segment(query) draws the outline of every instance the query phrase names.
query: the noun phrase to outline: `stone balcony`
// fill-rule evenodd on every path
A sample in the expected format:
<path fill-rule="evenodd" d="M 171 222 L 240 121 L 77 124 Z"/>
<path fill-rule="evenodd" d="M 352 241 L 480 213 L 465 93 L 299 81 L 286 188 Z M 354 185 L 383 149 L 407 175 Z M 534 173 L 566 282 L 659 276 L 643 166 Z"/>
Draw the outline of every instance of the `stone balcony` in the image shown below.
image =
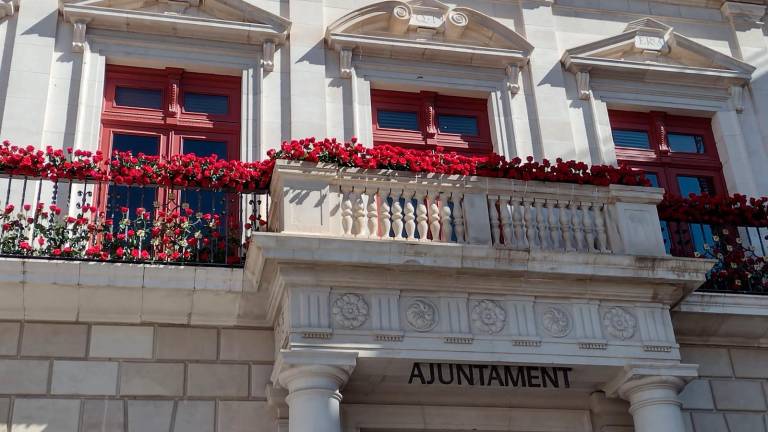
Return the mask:
<path fill-rule="evenodd" d="M 293 350 L 326 349 L 355 351 L 360 358 L 386 358 L 467 361 L 487 361 L 490 352 L 496 361 L 621 366 L 631 360 L 680 362 L 668 308 L 700 285 L 713 261 L 671 257 L 665 253 L 656 207 L 664 192 L 660 189 L 622 186 L 603 187 L 346 168 L 309 163 L 280 161 L 274 171 L 268 232 L 254 233 L 245 267 L 244 290 L 261 299 L 265 321 L 275 326 L 277 348 Z M 363 361 L 373 371 L 386 364 Z"/>

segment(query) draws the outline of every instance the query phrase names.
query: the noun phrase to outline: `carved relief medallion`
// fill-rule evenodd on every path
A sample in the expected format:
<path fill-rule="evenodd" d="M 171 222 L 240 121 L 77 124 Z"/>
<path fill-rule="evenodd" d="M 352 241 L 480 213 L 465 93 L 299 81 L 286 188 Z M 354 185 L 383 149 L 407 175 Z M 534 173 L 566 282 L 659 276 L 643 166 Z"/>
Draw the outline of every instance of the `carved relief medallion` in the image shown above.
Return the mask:
<path fill-rule="evenodd" d="M 332 308 L 332 315 L 336 323 L 341 326 L 348 329 L 354 329 L 359 327 L 367 321 L 369 314 L 369 306 L 361 295 L 350 293 L 339 296 L 333 303 Z"/>
<path fill-rule="evenodd" d="M 473 327 L 489 334 L 497 334 L 503 329 L 506 321 L 506 312 L 495 300 L 480 300 L 472 309 L 471 316 Z"/>
<path fill-rule="evenodd" d="M 568 312 L 562 308 L 555 306 L 549 306 L 543 313 L 541 319 L 542 327 L 546 333 L 553 337 L 561 338 L 566 336 L 570 333 L 572 326 L 572 320 Z"/>
<path fill-rule="evenodd" d="M 411 302 L 405 311 L 405 318 L 409 325 L 415 330 L 421 332 L 426 332 L 431 330 L 437 325 L 438 319 L 438 311 L 435 305 L 427 299 L 419 298 L 411 301 Z"/>
<path fill-rule="evenodd" d="M 637 326 L 637 319 L 632 313 L 621 307 L 610 307 L 603 316 L 603 324 L 608 334 L 619 339 L 624 340 L 628 339 L 634 336 Z"/>

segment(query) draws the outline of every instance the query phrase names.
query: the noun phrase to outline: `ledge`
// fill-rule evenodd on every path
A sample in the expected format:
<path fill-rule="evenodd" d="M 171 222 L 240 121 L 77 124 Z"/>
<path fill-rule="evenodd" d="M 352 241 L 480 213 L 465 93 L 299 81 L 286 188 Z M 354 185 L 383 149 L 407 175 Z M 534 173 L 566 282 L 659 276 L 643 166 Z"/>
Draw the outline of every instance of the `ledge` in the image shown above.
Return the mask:
<path fill-rule="evenodd" d="M 679 343 L 698 344 L 709 344 L 768 347 L 768 296 L 721 293 L 701 293 L 697 292 L 690 295 L 673 310 L 672 318 Z"/>
<path fill-rule="evenodd" d="M 286 271 L 296 266 L 308 269 L 313 278 L 337 286 L 362 287 L 373 289 L 406 286 L 413 289 L 470 292 L 474 291 L 539 296 L 608 299 L 631 301 L 651 301 L 672 305 L 699 286 L 712 264 L 710 260 L 684 258 L 510 250 L 483 245 L 429 243 L 389 240 L 345 239 L 296 234 L 255 233 L 252 239 L 251 252 L 246 263 L 246 290 L 268 291 L 271 277 L 283 266 L 282 278 L 298 277 L 299 272 Z"/>
<path fill-rule="evenodd" d="M 252 324 L 240 311 L 247 302 L 243 290 L 243 269 L 235 268 L 197 267 L 118 263 L 80 262 L 33 259 L 10 259 L 0 259 L 0 319 L 119 322 L 126 323 L 152 322 L 209 325 Z"/>

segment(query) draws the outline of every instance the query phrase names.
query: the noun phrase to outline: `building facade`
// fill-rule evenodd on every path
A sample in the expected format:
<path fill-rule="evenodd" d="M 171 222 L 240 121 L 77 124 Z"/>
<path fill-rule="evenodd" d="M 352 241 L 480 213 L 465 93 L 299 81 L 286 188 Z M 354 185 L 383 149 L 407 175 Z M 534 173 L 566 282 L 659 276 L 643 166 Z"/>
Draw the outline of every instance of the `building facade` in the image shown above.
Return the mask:
<path fill-rule="evenodd" d="M 265 160 L 281 142 L 308 137 L 334 137 L 373 146 L 388 144 L 414 150 L 452 151 L 468 156 L 494 152 L 510 160 L 576 160 L 592 165 L 628 165 L 644 172 L 652 187 L 467 176 L 371 169 L 283 159 L 276 160 L 270 184 L 231 189 L 158 182 L 134 160 L 129 182 L 13 171 L 0 162 L 0 204 L 6 208 L 0 239 L 0 431 L 21 432 L 411 432 L 422 431 L 609 432 L 768 431 L 768 300 L 757 287 L 712 285 L 712 269 L 724 260 L 712 247 L 731 230 L 759 262 L 765 251 L 765 225 L 735 226 L 661 220 L 657 207 L 665 194 L 768 196 L 768 77 L 768 46 L 764 1 L 678 0 L 464 0 L 0 0 L 0 136 L 19 146 L 78 153 L 126 151 L 183 162 L 194 155 L 246 162 Z M 54 223 L 68 216 L 66 247 L 53 247 Z M 115 224 L 93 236 L 88 214 L 109 216 Z M 93 240 L 113 242 L 112 236 L 136 248 L 115 247 L 100 259 Z M 162 212 L 166 225 L 144 222 Z M 161 206 L 166 202 L 184 203 L 172 211 Z"/>

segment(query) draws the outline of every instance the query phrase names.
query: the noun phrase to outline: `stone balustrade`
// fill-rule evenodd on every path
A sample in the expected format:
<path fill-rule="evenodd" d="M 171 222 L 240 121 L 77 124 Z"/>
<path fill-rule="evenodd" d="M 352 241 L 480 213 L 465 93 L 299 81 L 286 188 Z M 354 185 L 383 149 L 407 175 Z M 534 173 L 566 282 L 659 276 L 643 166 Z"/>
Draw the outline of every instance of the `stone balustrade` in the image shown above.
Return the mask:
<path fill-rule="evenodd" d="M 277 232 L 384 241 L 407 241 L 477 245 L 508 249 L 662 256 L 665 252 L 656 206 L 663 194 L 662 189 L 616 185 L 598 186 L 407 172 L 348 168 L 302 162 L 278 161 L 270 190 L 273 206 L 269 219 L 270 231 Z"/>

